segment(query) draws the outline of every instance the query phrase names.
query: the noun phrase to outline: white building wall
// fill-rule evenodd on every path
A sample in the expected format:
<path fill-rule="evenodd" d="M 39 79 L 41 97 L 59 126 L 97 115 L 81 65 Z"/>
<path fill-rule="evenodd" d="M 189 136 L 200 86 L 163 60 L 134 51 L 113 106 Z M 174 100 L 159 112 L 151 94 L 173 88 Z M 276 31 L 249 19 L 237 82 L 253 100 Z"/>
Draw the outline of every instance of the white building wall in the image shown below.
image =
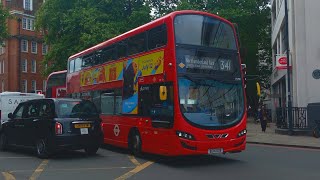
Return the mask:
<path fill-rule="evenodd" d="M 307 49 L 307 56 L 308 62 L 307 67 L 308 65 L 307 73 L 308 87 L 308 95 L 307 102 L 309 103 L 316 102 L 320 102 L 320 79 L 314 79 L 312 76 L 312 72 L 316 69 L 320 69 L 320 34 L 319 36 L 320 28 L 320 19 L 319 21 L 320 13 L 319 9 L 320 5 L 320 1 L 318 0 L 310 0 L 306 1 L 306 21 L 307 27 L 306 25 L 307 39 L 308 41 L 306 51 Z"/>
<path fill-rule="evenodd" d="M 320 37 L 319 33 L 320 29 L 320 9 L 319 11 L 320 4 L 320 0 L 288 0 L 289 35 L 290 59 L 291 59 L 292 69 L 291 81 L 292 89 L 291 87 L 293 106 L 296 107 L 306 107 L 309 103 L 320 102 L 320 79 L 314 79 L 312 76 L 312 72 L 316 69 L 320 69 Z M 284 0 L 271 0 L 271 5 L 278 2 L 279 12 L 275 13 L 277 14 L 272 30 L 272 47 L 278 47 L 280 42 L 280 49 L 278 48 L 278 53 L 285 53 L 284 48 L 281 44 L 282 37 L 281 30 L 285 22 L 284 15 L 285 17 L 285 6 Z M 279 81 L 284 79 L 285 75 L 286 87 L 287 87 L 287 70 L 278 70 L 274 68 L 271 78 L 271 84 L 275 86 L 279 86 Z M 275 58 L 275 54 L 273 54 L 273 58 Z M 273 101 L 277 101 L 275 97 Z"/>

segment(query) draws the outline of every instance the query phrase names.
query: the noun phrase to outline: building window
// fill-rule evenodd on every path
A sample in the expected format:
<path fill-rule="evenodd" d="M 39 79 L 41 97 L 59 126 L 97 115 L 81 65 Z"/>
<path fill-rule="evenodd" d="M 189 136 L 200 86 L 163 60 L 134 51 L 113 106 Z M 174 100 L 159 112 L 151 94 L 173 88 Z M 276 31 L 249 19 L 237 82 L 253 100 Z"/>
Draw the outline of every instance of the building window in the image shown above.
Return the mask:
<path fill-rule="evenodd" d="M 32 47 L 31 52 L 35 54 L 37 53 L 37 42 L 33 41 L 31 43 L 31 49 Z"/>
<path fill-rule="evenodd" d="M 24 0 L 23 3 L 25 11 L 26 10 L 32 11 L 33 9 L 33 0 Z"/>
<path fill-rule="evenodd" d="M 2 73 L 5 73 L 5 63 L 6 62 L 2 61 Z"/>
<path fill-rule="evenodd" d="M 25 59 L 21 61 L 21 66 L 22 72 L 27 72 L 27 59 Z"/>
<path fill-rule="evenodd" d="M 46 80 L 43 80 L 43 92 L 46 92 Z"/>
<path fill-rule="evenodd" d="M 28 41 L 26 40 L 21 40 L 21 51 L 24 52 L 28 52 Z"/>
<path fill-rule="evenodd" d="M 36 80 L 32 80 L 31 86 L 31 90 L 35 92 L 36 90 Z"/>
<path fill-rule="evenodd" d="M 22 18 L 22 28 L 28 30 L 34 31 L 35 27 L 34 29 L 35 20 L 30 18 Z"/>
<path fill-rule="evenodd" d="M 2 74 L 2 61 L 0 61 L 0 74 Z"/>
<path fill-rule="evenodd" d="M 42 53 L 43 55 L 47 54 L 48 48 L 49 47 L 45 44 L 42 44 Z"/>
<path fill-rule="evenodd" d="M 27 18 L 22 18 L 22 29 L 27 29 Z"/>
<path fill-rule="evenodd" d="M 36 73 L 36 60 L 32 60 L 31 63 L 31 71 L 32 73 Z"/>
<path fill-rule="evenodd" d="M 22 80 L 22 84 L 21 91 L 23 92 L 27 92 L 27 80 Z"/>

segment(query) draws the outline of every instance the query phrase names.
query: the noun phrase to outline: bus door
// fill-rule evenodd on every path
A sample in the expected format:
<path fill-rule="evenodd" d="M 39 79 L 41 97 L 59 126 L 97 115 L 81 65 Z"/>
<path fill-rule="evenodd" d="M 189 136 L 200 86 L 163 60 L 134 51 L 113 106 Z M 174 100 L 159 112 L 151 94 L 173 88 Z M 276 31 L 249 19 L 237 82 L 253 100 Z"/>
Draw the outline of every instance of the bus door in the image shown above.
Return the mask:
<path fill-rule="evenodd" d="M 100 100 L 101 102 L 101 107 L 100 107 L 102 123 L 102 127 L 104 135 L 104 139 L 108 141 L 112 139 L 114 139 L 113 127 L 114 125 L 114 91 L 112 90 L 107 90 L 109 91 L 105 91 L 101 92 Z"/>
<path fill-rule="evenodd" d="M 126 144 L 127 136 L 124 135 L 124 124 L 127 123 L 123 121 L 127 118 L 122 118 L 121 114 L 122 98 L 120 89 L 116 89 L 114 90 L 110 90 L 101 92 L 101 116 L 104 135 L 105 140 L 109 141 L 113 141 L 111 143 L 118 145 L 123 146 Z"/>
<path fill-rule="evenodd" d="M 167 84 L 159 83 L 160 84 L 155 84 L 141 85 L 139 88 L 139 113 L 142 117 L 142 121 L 143 131 L 141 134 L 143 142 L 147 147 L 145 148 L 156 148 L 162 151 L 168 150 L 168 139 L 170 138 L 170 134 L 172 130 L 173 124 L 173 113 L 174 115 L 173 106 L 173 88 L 172 83 Z"/>

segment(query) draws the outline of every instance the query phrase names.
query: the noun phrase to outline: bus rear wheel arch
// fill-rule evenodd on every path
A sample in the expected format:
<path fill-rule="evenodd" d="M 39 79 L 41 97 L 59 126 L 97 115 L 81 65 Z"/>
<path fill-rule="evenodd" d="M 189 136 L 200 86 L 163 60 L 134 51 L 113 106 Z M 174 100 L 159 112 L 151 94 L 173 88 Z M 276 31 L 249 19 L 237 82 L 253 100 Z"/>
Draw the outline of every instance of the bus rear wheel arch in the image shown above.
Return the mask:
<path fill-rule="evenodd" d="M 130 131 L 128 138 L 128 146 L 129 150 L 133 155 L 137 156 L 141 156 L 142 154 L 142 142 L 140 134 L 137 128 L 132 128 Z"/>

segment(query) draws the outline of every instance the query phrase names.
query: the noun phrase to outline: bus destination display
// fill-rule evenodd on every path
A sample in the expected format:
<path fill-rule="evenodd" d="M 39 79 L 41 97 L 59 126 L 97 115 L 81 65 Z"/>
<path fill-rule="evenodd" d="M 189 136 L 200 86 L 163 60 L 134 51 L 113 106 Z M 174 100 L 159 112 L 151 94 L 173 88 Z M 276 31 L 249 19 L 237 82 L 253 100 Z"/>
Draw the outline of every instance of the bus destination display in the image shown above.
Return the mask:
<path fill-rule="evenodd" d="M 226 71 L 232 71 L 232 64 L 231 59 L 229 59 L 221 57 L 220 58 L 216 57 L 201 57 L 189 55 L 185 55 L 186 68 L 189 69 L 205 69 L 209 70 Z"/>

